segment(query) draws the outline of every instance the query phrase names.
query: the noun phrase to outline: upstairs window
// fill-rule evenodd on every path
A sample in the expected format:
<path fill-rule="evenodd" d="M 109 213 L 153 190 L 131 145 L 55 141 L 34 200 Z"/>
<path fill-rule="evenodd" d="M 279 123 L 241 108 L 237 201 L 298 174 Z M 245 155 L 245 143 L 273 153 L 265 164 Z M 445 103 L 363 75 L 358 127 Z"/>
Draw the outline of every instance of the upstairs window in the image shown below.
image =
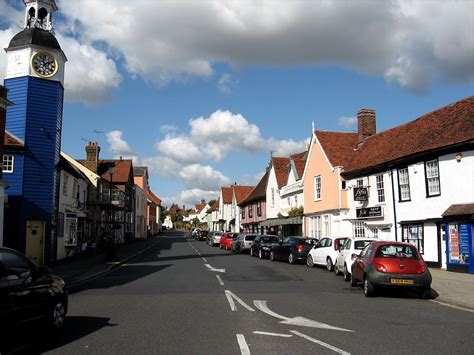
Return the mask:
<path fill-rule="evenodd" d="M 258 217 L 262 216 L 262 208 L 261 201 L 258 201 L 257 204 L 257 216 L 260 216 Z"/>
<path fill-rule="evenodd" d="M 66 196 L 67 196 L 68 188 L 68 182 L 69 176 L 65 174 L 63 176 L 63 195 Z"/>
<path fill-rule="evenodd" d="M 438 158 L 430 161 L 425 162 L 425 172 L 426 186 L 427 196 L 437 196 L 441 194 L 440 190 L 440 186 L 439 169 Z"/>
<path fill-rule="evenodd" d="M 378 198 L 378 202 L 385 202 L 384 186 L 383 175 L 384 174 L 381 174 L 376 176 L 376 185 Z"/>
<path fill-rule="evenodd" d="M 271 188 L 271 206 L 274 207 L 275 205 L 275 192 L 274 188 Z"/>
<path fill-rule="evenodd" d="M 356 184 L 357 182 L 357 187 L 364 187 L 364 182 L 363 178 L 359 178 L 361 179 L 357 179 Z"/>
<path fill-rule="evenodd" d="M 3 170 L 2 168 L 3 173 L 13 173 L 14 161 L 14 156 L 12 155 L 4 155 L 3 158 Z"/>
<path fill-rule="evenodd" d="M 253 210 L 252 206 L 248 206 L 248 217 L 251 218 L 253 217 Z"/>
<path fill-rule="evenodd" d="M 321 187 L 322 185 L 321 180 L 321 176 L 317 176 L 315 177 L 314 178 L 314 200 L 316 201 L 321 200 Z"/>
<path fill-rule="evenodd" d="M 241 219 L 245 219 L 245 208 L 241 208 Z"/>
<path fill-rule="evenodd" d="M 399 195 L 399 200 L 402 201 L 409 201 L 411 198 L 409 181 L 408 168 L 403 168 L 398 170 Z"/>

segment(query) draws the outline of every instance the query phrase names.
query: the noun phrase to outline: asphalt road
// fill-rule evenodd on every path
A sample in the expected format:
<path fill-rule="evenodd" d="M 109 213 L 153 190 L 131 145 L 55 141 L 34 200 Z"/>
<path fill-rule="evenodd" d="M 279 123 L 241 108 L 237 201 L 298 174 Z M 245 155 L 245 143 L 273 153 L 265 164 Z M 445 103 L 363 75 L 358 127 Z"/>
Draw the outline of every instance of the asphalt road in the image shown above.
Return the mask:
<path fill-rule="evenodd" d="M 474 314 L 417 298 L 409 294 L 385 295 L 374 298 L 365 298 L 361 288 L 353 288 L 340 277 L 323 269 L 258 259 L 247 254 L 236 255 L 187 238 L 181 233 L 169 233 L 155 249 L 113 272 L 85 284 L 70 295 L 70 308 L 63 335 L 53 337 L 35 328 L 25 332 L 13 348 L 18 352 L 82 353 L 119 354 L 124 353 L 147 354 L 326 354 L 342 353 L 363 354 L 422 354 L 471 353 L 474 345 L 472 334 Z"/>

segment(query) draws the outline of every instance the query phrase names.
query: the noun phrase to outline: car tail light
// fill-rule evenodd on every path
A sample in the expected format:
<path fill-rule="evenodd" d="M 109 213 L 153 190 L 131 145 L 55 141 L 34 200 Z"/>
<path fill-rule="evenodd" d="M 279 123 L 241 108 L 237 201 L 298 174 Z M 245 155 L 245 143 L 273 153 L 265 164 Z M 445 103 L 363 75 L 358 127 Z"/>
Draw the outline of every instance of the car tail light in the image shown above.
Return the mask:
<path fill-rule="evenodd" d="M 380 272 L 386 273 L 387 271 L 386 267 L 382 264 L 375 263 L 374 265 L 377 271 Z"/>
<path fill-rule="evenodd" d="M 426 267 L 424 263 L 425 262 L 420 262 L 420 264 L 417 269 L 417 273 L 420 274 L 424 273 L 426 271 Z"/>
<path fill-rule="evenodd" d="M 298 252 L 304 251 L 302 250 L 304 249 L 303 245 L 298 245 L 297 248 Z"/>

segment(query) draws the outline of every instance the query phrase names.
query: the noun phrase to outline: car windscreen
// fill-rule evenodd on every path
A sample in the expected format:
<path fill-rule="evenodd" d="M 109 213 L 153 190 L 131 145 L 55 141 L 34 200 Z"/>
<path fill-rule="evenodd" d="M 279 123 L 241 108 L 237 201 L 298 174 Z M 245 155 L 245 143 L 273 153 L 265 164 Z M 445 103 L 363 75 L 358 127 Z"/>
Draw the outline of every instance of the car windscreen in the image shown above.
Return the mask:
<path fill-rule="evenodd" d="M 357 250 L 361 250 L 365 248 L 365 246 L 372 242 L 373 241 L 365 240 L 356 240 L 354 243 L 354 249 Z"/>
<path fill-rule="evenodd" d="M 256 235 L 247 235 L 246 237 L 245 235 L 245 240 L 248 241 L 253 241 L 256 237 Z"/>
<path fill-rule="evenodd" d="M 261 237 L 261 242 L 264 243 L 278 243 L 279 240 L 278 237 Z"/>
<path fill-rule="evenodd" d="M 222 236 L 222 232 L 214 232 L 214 236 Z"/>
<path fill-rule="evenodd" d="M 315 245 L 317 242 L 317 240 L 315 239 L 310 239 L 303 238 L 299 239 L 299 244 Z"/>
<path fill-rule="evenodd" d="M 376 253 L 375 257 L 380 258 L 399 258 L 416 259 L 418 258 L 418 254 L 415 248 L 410 246 L 400 245 L 394 245 L 388 244 L 390 245 L 383 245 L 379 247 Z"/>

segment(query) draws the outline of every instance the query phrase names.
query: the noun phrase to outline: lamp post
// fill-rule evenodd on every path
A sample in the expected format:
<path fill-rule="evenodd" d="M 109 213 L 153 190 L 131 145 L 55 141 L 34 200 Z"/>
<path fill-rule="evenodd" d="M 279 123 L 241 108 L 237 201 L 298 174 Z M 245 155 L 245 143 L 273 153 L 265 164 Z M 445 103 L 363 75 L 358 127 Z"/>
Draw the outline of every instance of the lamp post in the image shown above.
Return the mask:
<path fill-rule="evenodd" d="M 115 236 L 113 222 L 114 224 L 113 211 L 112 197 L 113 181 L 113 177 L 115 166 L 113 165 L 109 167 L 108 171 L 110 175 L 109 192 L 109 241 L 107 250 L 106 254 L 106 258 L 110 261 L 114 261 L 116 259 Z"/>

